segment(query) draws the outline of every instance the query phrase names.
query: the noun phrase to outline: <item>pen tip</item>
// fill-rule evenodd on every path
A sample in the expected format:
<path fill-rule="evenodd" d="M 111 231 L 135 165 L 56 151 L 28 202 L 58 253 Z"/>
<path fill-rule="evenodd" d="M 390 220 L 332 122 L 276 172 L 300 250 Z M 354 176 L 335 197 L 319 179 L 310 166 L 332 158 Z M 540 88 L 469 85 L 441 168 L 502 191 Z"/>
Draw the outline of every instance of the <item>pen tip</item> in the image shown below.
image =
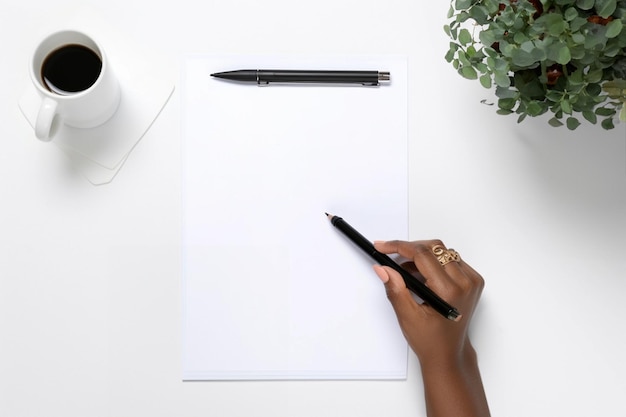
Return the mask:
<path fill-rule="evenodd" d="M 326 216 L 330 216 L 329 215 L 326 211 L 325 214 Z"/>
<path fill-rule="evenodd" d="M 455 322 L 459 322 L 462 318 L 463 317 L 455 308 L 453 311 L 449 313 L 448 318 L 453 321 Z"/>

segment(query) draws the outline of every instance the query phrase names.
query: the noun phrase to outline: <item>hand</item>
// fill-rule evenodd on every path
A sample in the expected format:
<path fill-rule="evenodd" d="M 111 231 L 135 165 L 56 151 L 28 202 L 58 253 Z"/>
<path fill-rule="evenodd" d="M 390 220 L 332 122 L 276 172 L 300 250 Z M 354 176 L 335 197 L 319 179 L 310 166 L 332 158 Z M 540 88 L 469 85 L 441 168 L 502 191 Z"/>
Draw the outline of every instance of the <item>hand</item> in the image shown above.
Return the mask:
<path fill-rule="evenodd" d="M 442 266 L 432 250 L 435 246 L 440 245 L 445 247 L 439 240 L 409 242 L 401 241 L 376 242 L 375 247 L 378 251 L 388 254 L 396 253 L 411 260 L 426 280 L 426 285 L 463 315 L 457 322 L 445 318 L 426 304 L 418 304 L 406 286 L 401 276 L 392 268 L 375 265 L 374 270 L 384 284 L 387 295 L 395 311 L 402 331 L 410 346 L 420 361 L 425 391 L 428 417 L 441 416 L 488 416 L 489 412 L 477 363 L 476 355 L 468 336 L 468 328 L 484 286 L 483 278 L 463 260 L 450 262 Z"/>
<path fill-rule="evenodd" d="M 468 342 L 467 330 L 484 285 L 482 277 L 462 260 L 441 265 L 431 249 L 438 245 L 443 246 L 442 242 L 434 240 L 409 242 L 401 241 L 376 242 L 374 247 L 381 252 L 388 254 L 396 253 L 412 261 L 417 268 L 426 279 L 426 285 L 447 302 L 458 309 L 462 316 L 458 322 L 448 320 L 426 304 L 418 304 L 406 287 L 400 275 L 391 268 L 378 266 L 374 267 L 377 274 L 385 285 L 388 297 L 397 315 L 400 326 L 410 346 L 419 358 L 435 358 L 448 359 L 456 357 L 463 352 Z"/>

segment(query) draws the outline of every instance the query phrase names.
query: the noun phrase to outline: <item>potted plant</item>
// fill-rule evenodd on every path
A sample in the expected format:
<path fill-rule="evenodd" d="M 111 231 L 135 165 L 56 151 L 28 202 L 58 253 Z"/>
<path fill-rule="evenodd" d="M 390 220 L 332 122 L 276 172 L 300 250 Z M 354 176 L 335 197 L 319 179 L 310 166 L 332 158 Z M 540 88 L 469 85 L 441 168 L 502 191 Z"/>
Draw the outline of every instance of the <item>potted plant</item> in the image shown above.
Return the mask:
<path fill-rule="evenodd" d="M 595 125 L 599 120 L 603 129 L 612 129 L 617 113 L 626 122 L 626 0 L 452 0 L 448 15 L 449 23 L 443 28 L 451 38 L 450 47 L 445 57 L 464 78 L 478 79 L 485 88 L 495 87 L 499 114 L 518 114 L 518 124 L 528 116 L 536 116 L 549 112 L 554 116 L 548 122 L 553 126 L 565 125 L 572 130 L 581 125 L 580 116 Z"/>

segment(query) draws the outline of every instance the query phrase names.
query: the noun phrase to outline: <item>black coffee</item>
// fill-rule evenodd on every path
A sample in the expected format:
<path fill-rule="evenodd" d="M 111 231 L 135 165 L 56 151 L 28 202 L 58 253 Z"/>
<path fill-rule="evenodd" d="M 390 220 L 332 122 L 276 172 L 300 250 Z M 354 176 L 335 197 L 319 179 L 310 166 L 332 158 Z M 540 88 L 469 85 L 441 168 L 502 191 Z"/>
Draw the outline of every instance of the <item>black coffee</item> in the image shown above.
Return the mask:
<path fill-rule="evenodd" d="M 48 55 L 45 59 L 42 66 L 41 75 L 45 85 L 51 91 L 61 95 L 68 95 L 86 90 L 94 84 L 100 75 L 102 64 L 100 57 L 92 50 L 82 45 L 74 44 L 70 44 L 55 50 Z"/>

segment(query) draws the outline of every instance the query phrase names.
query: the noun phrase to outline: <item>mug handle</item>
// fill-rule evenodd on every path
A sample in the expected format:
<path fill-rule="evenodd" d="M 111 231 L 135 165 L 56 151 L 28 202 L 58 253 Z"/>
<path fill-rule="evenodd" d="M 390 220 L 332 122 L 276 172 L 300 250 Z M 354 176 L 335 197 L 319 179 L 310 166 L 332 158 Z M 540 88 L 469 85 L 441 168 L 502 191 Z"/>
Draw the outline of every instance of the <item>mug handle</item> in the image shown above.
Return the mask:
<path fill-rule="evenodd" d="M 35 132 L 37 138 L 43 141 L 51 141 L 50 132 L 51 128 L 54 117 L 55 116 L 58 103 L 54 100 L 46 96 L 43 100 L 39 110 L 35 126 Z"/>

